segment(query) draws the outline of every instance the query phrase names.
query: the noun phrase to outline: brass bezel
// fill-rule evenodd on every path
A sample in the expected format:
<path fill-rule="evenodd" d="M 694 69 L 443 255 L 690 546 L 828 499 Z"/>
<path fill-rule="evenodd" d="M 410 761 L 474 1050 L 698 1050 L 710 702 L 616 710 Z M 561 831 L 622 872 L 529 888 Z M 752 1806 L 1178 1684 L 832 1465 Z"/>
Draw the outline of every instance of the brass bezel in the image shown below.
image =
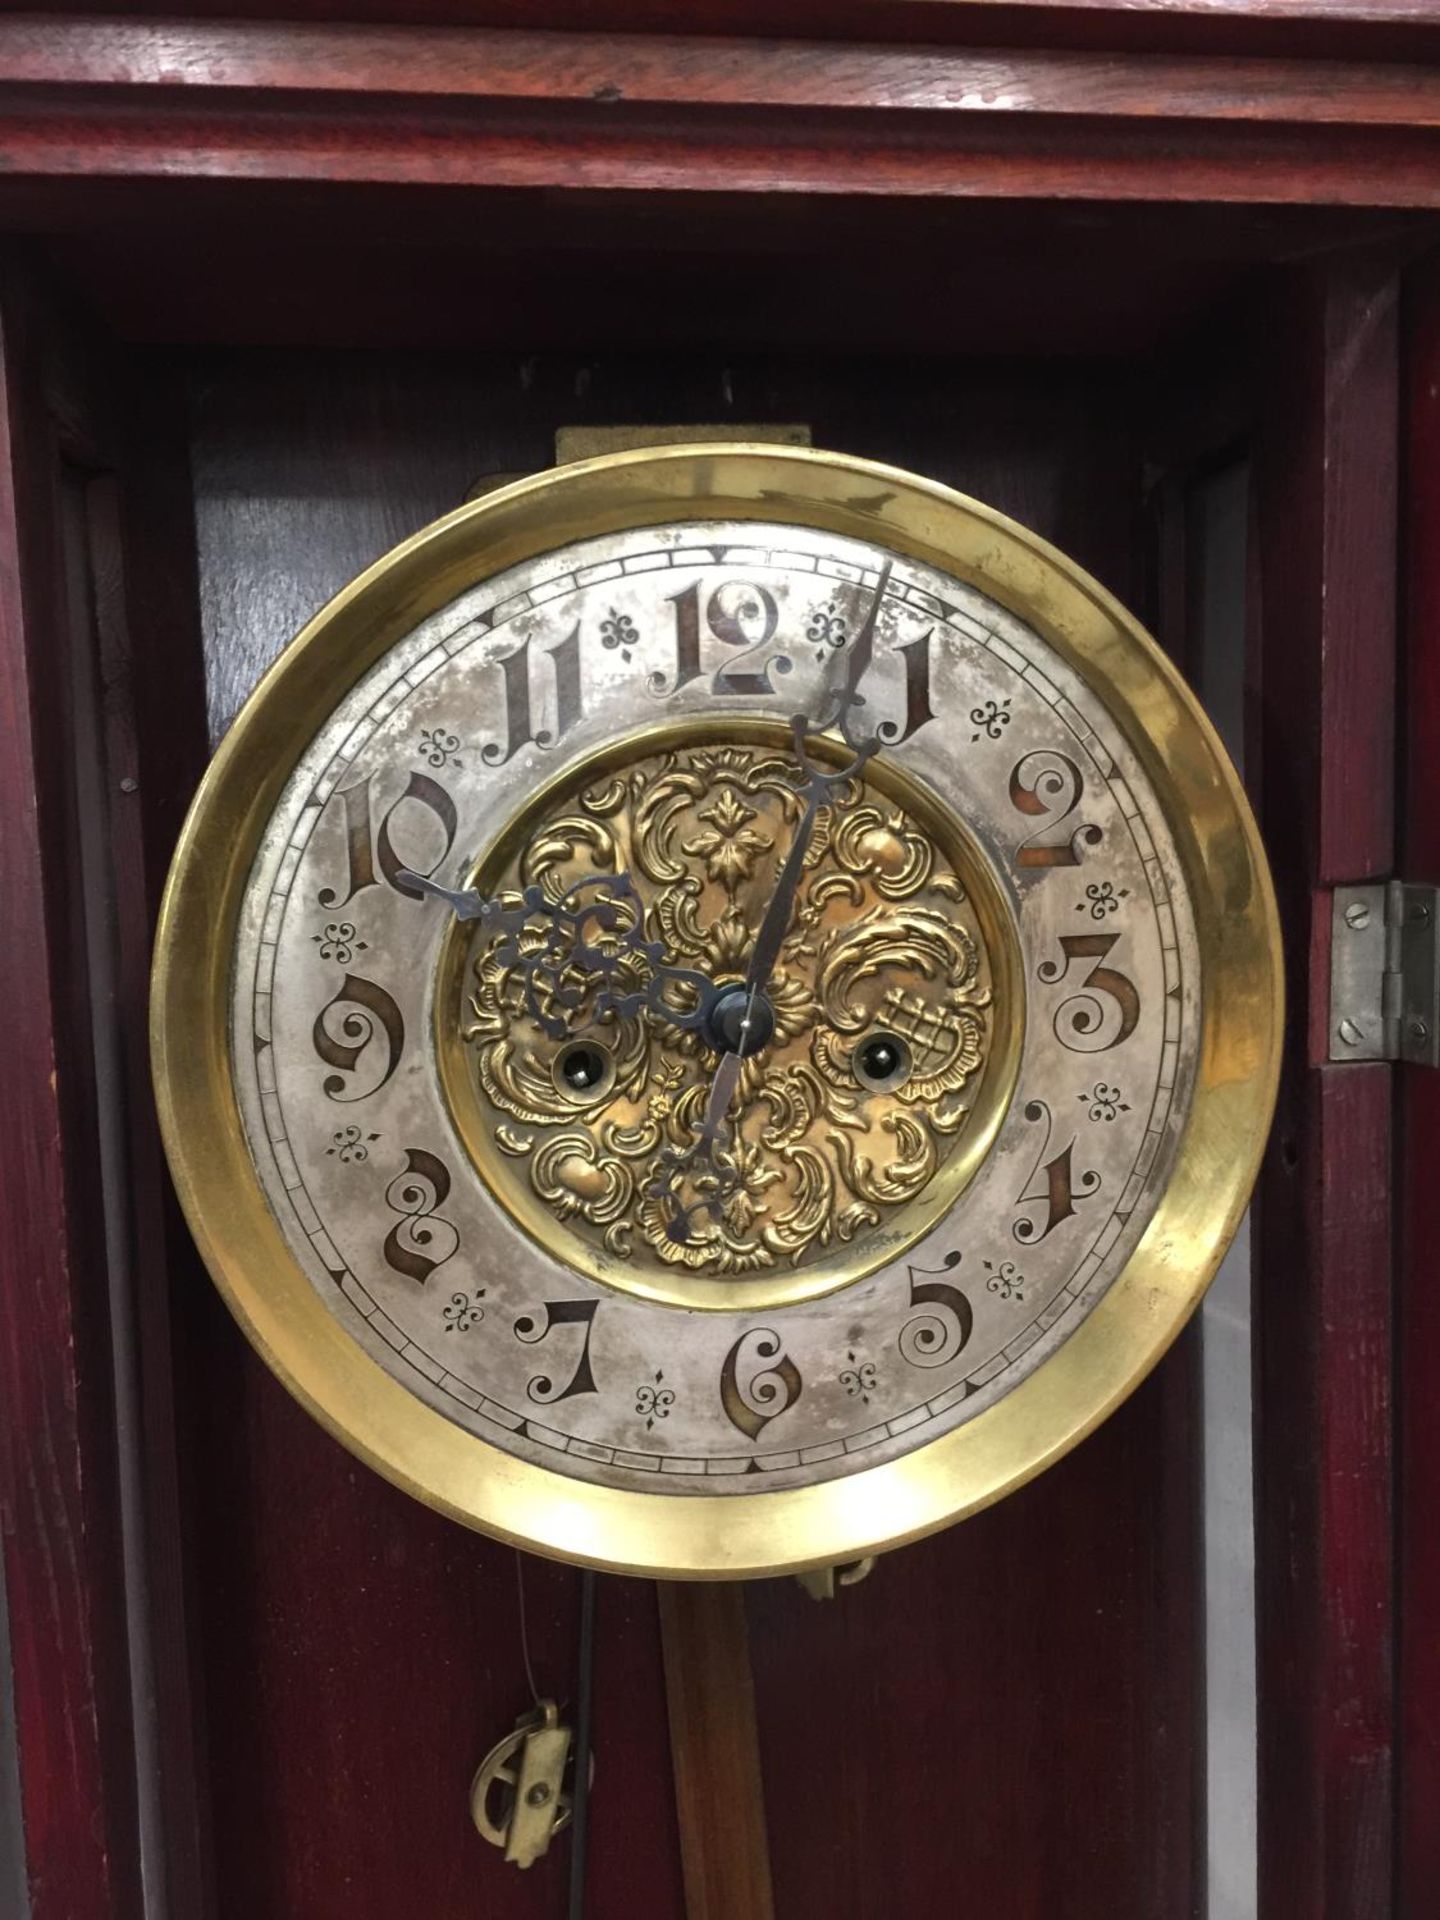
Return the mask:
<path fill-rule="evenodd" d="M 1129 614 L 1069 558 L 1004 516 L 939 485 L 873 462 L 798 448 L 705 445 L 606 456 L 513 484 L 435 522 L 376 563 L 319 612 L 267 673 L 213 759 L 180 837 L 158 927 L 152 1005 L 152 1052 L 159 1113 L 175 1182 L 199 1250 L 248 1337 L 292 1393 L 355 1454 L 435 1508 L 520 1546 L 602 1568 L 664 1576 L 732 1578 L 833 1564 L 906 1543 L 989 1504 L 1048 1466 L 1093 1429 L 1152 1369 L 1198 1304 L 1248 1201 L 1273 1110 L 1283 1019 L 1280 935 L 1269 873 L 1246 797 L 1212 727 L 1173 667 Z M 251 1163 L 230 1070 L 230 991 L 235 937 L 246 880 L 267 819 L 317 723 L 395 640 L 483 577 L 586 536 L 687 518 L 779 520 L 871 540 L 970 582 L 1028 622 L 1094 687 L 1141 760 L 1170 822 L 1190 893 L 1201 957 L 1201 1029 L 1194 1097 L 1168 1186 L 1125 1270 L 1065 1344 L 1000 1402 L 901 1459 L 809 1487 L 714 1497 L 601 1488 L 503 1453 L 420 1402 L 364 1352 L 325 1305 L 288 1249 Z"/>
<path fill-rule="evenodd" d="M 1025 990 L 1019 937 L 1012 909 L 973 834 L 924 783 L 893 759 L 872 760 L 864 776 L 869 785 L 903 806 L 940 845 L 967 889 L 985 947 L 993 993 L 991 1051 L 976 1086 L 972 1112 L 959 1141 L 922 1194 L 894 1211 L 868 1258 L 854 1242 L 842 1255 L 798 1269 L 726 1280 L 677 1267 L 669 1272 L 606 1261 L 524 1190 L 487 1171 L 501 1168 L 461 1033 L 468 958 L 473 948 L 473 926 L 455 920 L 445 936 L 436 970 L 433 1036 L 438 1071 L 452 1123 L 488 1190 L 533 1240 L 595 1281 L 631 1296 L 703 1311 L 762 1311 L 830 1295 L 898 1257 L 936 1224 L 979 1170 L 1003 1122 L 1018 1076 L 1025 1032 Z M 486 895 L 494 891 L 515 850 L 562 790 L 579 787 L 640 756 L 708 741 L 790 748 L 790 730 L 782 721 L 727 713 L 654 723 L 607 742 L 547 780 L 512 814 L 473 864 L 467 883 Z M 849 756 L 840 744 L 824 737 L 812 743 L 813 753 L 840 762 Z"/>

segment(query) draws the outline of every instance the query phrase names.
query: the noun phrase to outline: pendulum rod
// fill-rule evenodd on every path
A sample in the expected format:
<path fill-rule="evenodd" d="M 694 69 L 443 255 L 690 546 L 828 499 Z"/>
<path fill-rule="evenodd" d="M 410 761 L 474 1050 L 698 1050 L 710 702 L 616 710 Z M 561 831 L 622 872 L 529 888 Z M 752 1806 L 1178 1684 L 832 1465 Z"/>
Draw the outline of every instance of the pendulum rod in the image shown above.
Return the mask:
<path fill-rule="evenodd" d="M 591 1724 L 596 1574 L 588 1569 L 581 1574 L 576 1720 L 573 1770 L 570 1877 L 569 1885 L 568 1920 L 584 1920 L 591 1757 Z"/>
<path fill-rule="evenodd" d="M 667 1702 L 687 1920 L 775 1920 L 760 1753 L 743 1584 L 736 1582 L 666 1582 L 658 1583 Z"/>

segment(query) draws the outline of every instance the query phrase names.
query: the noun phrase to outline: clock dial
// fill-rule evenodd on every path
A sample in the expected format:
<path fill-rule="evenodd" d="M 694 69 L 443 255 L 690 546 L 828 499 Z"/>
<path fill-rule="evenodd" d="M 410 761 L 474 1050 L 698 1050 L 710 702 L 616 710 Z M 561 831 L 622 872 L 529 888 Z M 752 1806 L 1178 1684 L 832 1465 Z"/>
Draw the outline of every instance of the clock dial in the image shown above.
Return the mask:
<path fill-rule="evenodd" d="M 250 881 L 237 952 L 234 1045 L 249 1141 L 276 1216 L 322 1298 L 385 1367 L 461 1425 L 588 1479 L 743 1487 L 752 1466 L 783 1484 L 855 1471 L 977 1414 L 1052 1351 L 1121 1269 L 1166 1181 L 1195 1047 L 1197 949 L 1170 834 L 1147 779 L 1097 699 L 1035 636 L 972 588 L 868 544 L 793 526 L 689 522 L 584 541 L 486 581 L 397 642 L 320 729 L 287 788 Z M 668 1236 L 659 1157 L 693 1139 L 721 1049 L 650 1011 L 596 1017 L 599 985 L 638 993 L 648 970 L 633 948 L 614 977 L 570 964 L 532 994 L 523 960 L 544 926 L 514 939 L 477 935 L 402 876 L 415 871 L 513 903 L 532 885 L 551 897 L 596 874 L 629 875 L 646 939 L 711 982 L 740 982 L 801 815 L 801 769 L 784 715 L 816 704 L 886 561 L 892 568 L 859 692 L 893 740 L 821 810 L 767 992 L 773 1038 L 743 1061 L 731 1108 L 734 1190 L 683 1242 Z M 860 1079 L 877 1039 L 905 1062 Z"/>
<path fill-rule="evenodd" d="M 472 1490 L 404 1468 L 417 1492 L 560 1551 L 637 1564 L 633 1544 L 597 1543 L 586 1492 L 633 1497 L 634 1529 L 660 1529 L 649 1565 L 730 1565 L 723 1544 L 693 1545 L 687 1495 L 748 1512 L 774 1494 L 827 1499 L 828 1534 L 775 1542 L 776 1566 L 882 1541 L 888 1518 L 835 1504 L 882 1475 L 988 1439 L 1006 1403 L 1031 1405 L 1093 1320 L 1125 1314 L 1132 1379 L 1178 1326 L 1215 1260 L 1258 1151 L 1273 1070 L 1273 925 L 1248 817 L 1212 741 L 1124 618 L 1103 614 L 1191 728 L 1178 750 L 1251 890 L 1228 961 L 1207 926 L 1212 882 L 1196 887 L 1195 822 L 1108 667 L 1094 674 L 1049 618 L 1028 617 L 1005 573 L 919 549 L 910 530 L 791 492 L 785 514 L 705 510 L 706 457 L 686 453 L 561 473 L 527 493 L 562 497 L 594 472 L 684 474 L 699 497 L 634 524 L 573 528 L 506 559 L 504 500 L 442 524 L 475 529 L 459 571 L 438 569 L 423 613 L 380 571 L 353 591 L 360 616 L 379 606 L 362 666 L 341 672 L 325 615 L 256 698 L 286 733 L 281 762 L 231 861 L 233 928 L 222 966 L 231 1155 L 242 1160 L 284 1253 L 286 1302 L 307 1298 L 308 1363 L 339 1340 L 359 1392 L 386 1375 Z M 1176 1182 L 1192 1205 L 1185 1148 L 1209 1096 L 1201 1045 L 1224 966 L 1251 1027 L 1223 1062 L 1240 1167 L 1212 1181 L 1214 1227 L 1196 1234 L 1189 1272 L 1146 1304 L 1128 1297 Z M 489 1498 L 509 1462 L 535 1471 L 573 1518 L 520 1527 Z M 978 1497 L 949 1468 L 919 1525 L 949 1517 Z M 319 1409 L 393 1472 L 397 1462 L 322 1390 Z M 1048 1442 L 1034 1430 L 981 1496 L 1035 1468 Z M 806 477 L 823 456 L 735 456 Z M 304 719 L 277 703 L 309 659 Z M 478 919 L 451 911 L 467 888 L 488 904 Z M 961 501 L 956 524 L 1005 527 Z M 1083 1428 L 1065 1389 L 1066 1439 Z"/>

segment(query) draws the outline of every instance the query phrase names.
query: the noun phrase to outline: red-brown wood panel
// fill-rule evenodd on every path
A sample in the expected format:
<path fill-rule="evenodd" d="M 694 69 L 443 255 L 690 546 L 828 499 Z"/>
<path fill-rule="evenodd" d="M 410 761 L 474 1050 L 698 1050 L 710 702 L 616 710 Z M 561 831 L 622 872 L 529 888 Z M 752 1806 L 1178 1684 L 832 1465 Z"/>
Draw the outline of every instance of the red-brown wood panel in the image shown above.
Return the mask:
<path fill-rule="evenodd" d="M 969 1910 L 1007 1920 L 1063 1914 L 1067 1920 L 1179 1920 L 1201 1899 L 1201 1813 L 1196 1790 L 1199 1647 L 1195 1601 L 1196 1451 L 1192 1425 L 1195 1342 L 1188 1333 L 1148 1383 L 1102 1429 L 1042 1479 L 960 1527 L 880 1561 L 867 1581 L 819 1604 L 790 1582 L 757 1583 L 750 1592 L 751 1634 L 777 1913 L 869 1920 L 879 1912 L 932 1915 Z"/>
<path fill-rule="evenodd" d="M 184 444 L 165 371 L 141 356 L 123 360 L 12 251 L 0 264 L 13 547 L 4 630 L 11 681 L 0 774 L 16 783 L 16 804 L 5 809 L 7 899 L 15 937 L 4 943 L 5 1000 L 21 1036 L 0 1117 L 19 1132 L 5 1159 L 7 1255 L 0 1342 L 8 1377 L 0 1402 L 1 1501 L 16 1668 L 21 1774 L 33 1914 L 71 1920 L 135 1911 L 140 1853 L 146 1882 L 189 1916 L 205 1914 L 204 1843 L 170 1356 L 170 1255 L 185 1241 L 164 1173 L 149 1091 L 146 1007 L 151 926 L 166 865 L 203 750 L 203 684 L 196 641 L 192 523 Z"/>
<path fill-rule="evenodd" d="M 1428 1069 L 1401 1069 L 1400 1254 L 1396 1333 L 1400 1372 L 1399 1678 L 1400 1722 L 1400 1913 L 1422 1915 L 1440 1908 L 1440 1542 L 1440 1419 L 1437 1415 L 1437 1385 L 1440 1381 L 1440 1290 L 1436 1286 L 1436 1243 L 1440 1235 L 1440 1075 Z M 1403 750 L 1401 870 L 1408 880 L 1440 884 L 1440 275 L 1433 261 L 1415 280 L 1409 305 L 1405 514 L 1407 603 L 1403 631 Z"/>
<path fill-rule="evenodd" d="M 1275 1129 L 1259 1192 L 1255 1296 L 1256 1362 L 1257 1603 L 1259 1643 L 1261 1912 L 1343 1920 L 1392 1912 L 1393 1607 L 1392 1603 L 1391 1068 L 1328 1063 L 1328 949 L 1312 950 L 1312 926 L 1328 927 L 1330 886 L 1387 875 L 1392 860 L 1398 346 L 1396 280 L 1384 271 L 1338 266 L 1295 282 L 1265 316 L 1267 407 L 1257 451 L 1260 617 L 1258 758 L 1262 821 L 1275 873 L 1287 953 L 1287 1048 Z"/>
<path fill-rule="evenodd" d="M 346 1454 L 270 1378 L 197 1273 L 199 1297 L 185 1352 L 203 1400 L 191 1440 L 204 1480 L 195 1551 L 202 1590 L 216 1866 L 221 1920 L 387 1920 L 410 1912 L 434 1920 L 545 1920 L 564 1911 L 571 1850 L 564 1837 L 528 1872 L 511 1867 L 473 1831 L 468 1810 L 469 1781 L 484 1752 L 530 1707 L 514 1553 L 428 1511 Z M 590 1828 L 589 1913 L 626 1912 L 637 1881 L 656 1920 L 683 1914 L 655 1592 L 650 1583 L 601 1578 L 598 1589 L 595 1688 L 596 1765 Z M 536 1686 L 575 1714 L 579 1576 L 569 1568 L 526 1558 L 523 1577 L 530 1658 Z"/>
<path fill-rule="evenodd" d="M 139 28 L 90 19 L 0 20 L 0 174 L 34 178 L 220 178 L 625 191 L 716 190 L 1015 198 L 1189 200 L 1397 207 L 1440 205 L 1440 67 L 1381 60 L 1351 64 L 1340 87 L 1328 62 L 1141 53 L 1124 62 L 1067 50 L 840 47 L 797 40 L 366 26 L 158 21 Z"/>
<path fill-rule="evenodd" d="M 489 31 L 459 40 L 389 29 L 442 14 L 436 0 L 228 0 L 170 21 L 97 26 L 63 8 L 0 23 L 0 223 L 37 232 L 101 309 L 139 337 L 383 342 L 401 355 L 205 355 L 194 365 L 193 440 L 212 712 L 223 722 L 264 661 L 327 592 L 490 470 L 542 464 L 561 421 L 808 418 L 819 440 L 934 472 L 1035 524 L 1132 602 L 1142 596 L 1141 390 L 1116 365 L 957 363 L 964 350 L 1144 352 L 1188 314 L 1198 363 L 1220 349 L 1204 310 L 1258 263 L 1314 254 L 1342 236 L 1394 234 L 1411 208 L 1440 206 L 1440 22 L 1428 0 L 1000 0 L 793 0 L 780 11 L 583 0 L 444 8 Z M 12 1279 L 0 1319 L 0 1475 L 31 1880 L 38 1920 L 99 1920 L 135 1911 L 141 1827 L 178 1920 L 204 1920 L 208 1812 L 220 1914 L 319 1920 L 559 1911 L 568 1845 L 522 1879 L 468 1830 L 464 1786 L 477 1756 L 525 1704 L 513 1556 L 433 1518 L 359 1468 L 286 1400 L 222 1313 L 163 1199 L 141 1079 L 144 932 L 182 801 L 199 768 L 197 621 L 184 460 L 162 415 L 131 417 L 122 461 L 89 431 L 98 405 L 54 379 L 51 314 L 11 291 L 0 314 L 0 828 L 10 916 L 0 991 L 14 1022 L 0 1187 Z M 1390 1070 L 1323 1065 L 1323 992 L 1308 963 L 1317 892 L 1390 865 L 1396 318 L 1388 275 L 1318 271 L 1259 319 L 1272 354 L 1258 457 L 1262 635 L 1257 756 L 1290 953 L 1293 1045 L 1260 1203 L 1257 1326 L 1262 1875 L 1266 1918 L 1391 1911 Z M 1054 1473 L 992 1514 L 899 1556 L 829 1608 L 782 1584 L 753 1590 L 750 1632 L 779 1912 L 975 1909 L 1170 1920 L 1196 1901 L 1193 1347 L 1187 1341 L 1123 1411 Z M 591 1911 L 679 1915 L 682 1897 L 653 1590 L 608 1580 L 600 1586 Z M 1437 1115 L 1412 1079 L 1405 1456 L 1406 1890 L 1434 1903 L 1436 1693 L 1426 1626 L 1440 1580 L 1423 1531 L 1435 1450 L 1423 1394 L 1436 1328 L 1419 1275 Z M 107 826 L 116 875 L 110 987 L 98 988 L 80 895 L 73 673 L 87 647 L 100 660 L 105 767 L 134 784 L 139 820 Z M 101 1244 L 92 1003 L 120 1011 L 116 1060 L 133 1132 L 134 1351 L 110 1340 L 119 1298 Z M 576 1577 L 538 1565 L 527 1575 L 536 1680 L 573 1692 Z M 1421 641 L 1432 582 L 1417 538 L 1409 720 L 1414 809 L 1431 804 L 1440 680 Z M 1427 511 L 1435 322 L 1426 306 L 1416 336 L 1415 525 Z M 635 287 L 665 295 L 651 330 L 692 354 L 599 360 L 582 347 L 636 338 Z M 154 1766 L 135 1769 L 128 1652 L 154 1667 Z M 120 394 L 163 390 L 171 357 L 118 362 Z M 138 1457 L 145 1493 L 123 1565 L 118 1511 Z M 294 16 L 253 30 L 195 21 L 213 13 Z M 459 362 L 417 352 L 436 339 L 472 348 Z M 806 359 L 735 358 L 781 341 Z"/>
<path fill-rule="evenodd" d="M 186 18 L 406 23 L 572 31 L 774 35 L 783 33 L 822 40 L 849 39 L 868 44 L 960 45 L 1010 48 L 1031 44 L 1112 52 L 1155 51 L 1419 60 L 1435 51 L 1440 31 L 1430 0 L 1159 0 L 1140 6 L 1132 0 L 690 0 L 681 8 L 673 0 L 191 0 Z M 143 0 L 90 0 L 79 10 L 56 0 L 41 0 L 32 13 L 154 20 L 155 9 Z"/>
<path fill-rule="evenodd" d="M 176 1347 L 189 1390 L 195 1567 L 209 1728 L 216 1879 L 221 1920 L 340 1920 L 550 1916 L 565 1910 L 569 1838 L 523 1875 L 476 1835 L 467 1809 L 470 1778 L 483 1753 L 530 1707 L 514 1553 L 430 1512 L 352 1459 L 291 1401 L 247 1347 L 191 1254 Z M 467 379 L 460 366 L 367 357 L 215 356 L 196 363 L 191 391 L 202 616 L 215 730 L 222 731 L 264 665 L 317 605 L 390 544 L 461 500 L 482 471 L 547 464 L 554 446 L 512 363 L 490 382 Z M 656 1597 L 651 1583 L 601 1578 L 597 1592 L 594 1792 L 590 1814 L 588 1912 L 627 1912 L 638 1885 L 655 1920 L 684 1912 Z M 534 1683 L 575 1714 L 579 1575 L 530 1557 L 523 1572 Z"/>
<path fill-rule="evenodd" d="M 0 1319 L 0 1495 L 27 1867 L 34 1920 L 102 1920 L 139 1913 L 138 1857 L 116 1473 L 105 1251 L 98 1206 L 99 1164 L 77 811 L 72 671 L 92 643 L 89 610 L 73 596 L 75 555 L 66 524 L 95 453 L 51 314 L 12 273 L 0 278 L 0 871 L 5 877 L 7 935 L 0 943 L 0 995 L 10 1030 L 0 1124 L 0 1223 L 5 1245 L 5 1303 Z"/>

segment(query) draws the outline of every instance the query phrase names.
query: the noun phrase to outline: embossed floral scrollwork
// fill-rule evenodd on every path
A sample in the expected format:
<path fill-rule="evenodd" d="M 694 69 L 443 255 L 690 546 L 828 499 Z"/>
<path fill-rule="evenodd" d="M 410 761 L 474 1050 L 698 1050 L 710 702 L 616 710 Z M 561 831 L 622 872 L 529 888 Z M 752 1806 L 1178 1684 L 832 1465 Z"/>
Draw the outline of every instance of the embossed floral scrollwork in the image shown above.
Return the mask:
<path fill-rule="evenodd" d="M 549 1138 L 536 1148 L 531 1164 L 531 1178 L 536 1192 L 563 1218 L 578 1216 L 601 1230 L 607 1250 L 622 1255 L 629 1251 L 629 1228 L 624 1218 L 634 1198 L 634 1174 L 621 1158 L 609 1152 L 587 1132 L 575 1130 Z"/>
<path fill-rule="evenodd" d="M 558 1220 L 615 1259 L 736 1277 L 804 1264 L 849 1241 L 925 1190 L 964 1127 L 972 1085 L 985 1066 L 991 1035 L 991 970 L 962 881 L 940 844 L 905 810 L 857 778 L 817 819 L 791 924 L 765 989 L 775 1028 L 767 1045 L 743 1061 L 726 1143 L 687 1171 L 667 1206 L 656 1195 L 660 1167 L 692 1147 L 717 1057 L 703 1037 L 660 1019 L 644 1002 L 645 952 L 628 948 L 617 962 L 617 1000 L 630 992 L 624 1014 L 588 1018 L 584 974 L 536 985 L 488 944 L 473 951 L 466 1041 L 503 1164 Z M 712 983 L 740 982 L 801 810 L 798 764 L 784 751 L 736 744 L 641 756 L 559 802 L 532 832 L 513 879 L 557 898 L 581 876 L 628 873 L 647 942 Z M 608 1074 L 585 1098 L 567 1098 L 556 1082 L 557 1039 L 544 1029 L 545 991 L 566 1008 L 571 1026 L 606 1051 Z M 856 1079 L 854 1049 L 878 1028 L 901 1037 L 911 1068 L 903 1083 L 879 1092 Z M 710 1198 L 684 1243 L 666 1232 L 676 1197 L 684 1206 Z"/>

